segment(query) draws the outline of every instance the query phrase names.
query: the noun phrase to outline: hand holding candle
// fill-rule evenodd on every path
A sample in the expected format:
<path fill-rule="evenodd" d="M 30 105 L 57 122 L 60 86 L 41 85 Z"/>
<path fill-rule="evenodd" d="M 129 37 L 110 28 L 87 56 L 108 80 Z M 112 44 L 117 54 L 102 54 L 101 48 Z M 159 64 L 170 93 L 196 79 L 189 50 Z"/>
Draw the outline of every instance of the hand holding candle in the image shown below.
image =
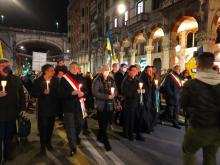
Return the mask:
<path fill-rule="evenodd" d="M 83 84 L 79 84 L 79 91 L 81 91 L 82 85 Z"/>
<path fill-rule="evenodd" d="M 114 95 L 115 89 L 114 87 L 111 87 L 111 95 Z"/>
<path fill-rule="evenodd" d="M 159 81 L 157 80 L 153 81 L 155 82 L 156 87 L 158 87 Z"/>
<path fill-rule="evenodd" d="M 5 88 L 7 84 L 7 81 L 1 81 L 2 91 L 4 94 L 5 92 Z"/>
<path fill-rule="evenodd" d="M 46 81 L 47 85 L 47 89 L 49 92 L 49 87 L 50 81 L 48 80 Z"/>
<path fill-rule="evenodd" d="M 142 89 L 143 87 L 143 83 L 141 81 L 139 84 L 139 89 Z"/>

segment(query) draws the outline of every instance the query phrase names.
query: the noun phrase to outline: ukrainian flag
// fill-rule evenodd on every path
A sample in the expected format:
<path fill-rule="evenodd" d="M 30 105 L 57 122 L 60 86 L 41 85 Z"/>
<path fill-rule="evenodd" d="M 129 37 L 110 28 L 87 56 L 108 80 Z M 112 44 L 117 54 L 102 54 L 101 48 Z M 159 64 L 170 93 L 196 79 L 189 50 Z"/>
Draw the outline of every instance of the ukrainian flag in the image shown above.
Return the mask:
<path fill-rule="evenodd" d="M 1 41 L 0 42 L 0 59 L 4 58 L 3 57 L 3 51 Z"/>
<path fill-rule="evenodd" d="M 110 32 L 107 32 L 107 43 L 106 48 L 109 52 L 110 51 L 113 56 L 113 62 L 116 63 L 117 63 L 117 57 L 115 52 L 113 48 L 112 36 L 111 36 Z"/>

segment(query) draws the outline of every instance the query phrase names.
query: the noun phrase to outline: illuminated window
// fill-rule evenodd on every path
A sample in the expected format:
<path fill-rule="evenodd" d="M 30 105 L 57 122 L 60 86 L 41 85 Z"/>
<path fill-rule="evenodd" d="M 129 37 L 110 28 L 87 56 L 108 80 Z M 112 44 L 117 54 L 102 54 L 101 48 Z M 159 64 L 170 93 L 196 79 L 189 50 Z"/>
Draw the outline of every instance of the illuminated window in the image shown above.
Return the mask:
<path fill-rule="evenodd" d="M 117 28 L 118 24 L 118 19 L 116 18 L 114 18 L 114 28 Z"/>
<path fill-rule="evenodd" d="M 143 13 L 143 0 L 141 2 L 140 0 L 137 4 L 137 14 L 139 14 Z"/>
<path fill-rule="evenodd" d="M 125 21 L 125 26 L 127 24 L 128 18 L 128 10 L 127 12 L 126 10 L 124 19 Z"/>

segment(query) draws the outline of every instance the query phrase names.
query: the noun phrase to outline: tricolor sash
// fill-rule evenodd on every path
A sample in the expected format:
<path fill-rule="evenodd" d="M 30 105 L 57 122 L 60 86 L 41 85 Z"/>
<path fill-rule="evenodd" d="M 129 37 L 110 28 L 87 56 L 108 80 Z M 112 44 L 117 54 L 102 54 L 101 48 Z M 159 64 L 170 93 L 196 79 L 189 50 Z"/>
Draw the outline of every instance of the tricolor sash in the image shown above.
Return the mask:
<path fill-rule="evenodd" d="M 80 90 L 79 85 L 69 74 L 66 74 L 62 77 L 64 77 L 74 90 Z M 87 117 L 87 114 L 85 104 L 85 99 L 86 98 L 83 97 L 79 98 L 80 103 L 82 112 L 83 118 Z"/>
<path fill-rule="evenodd" d="M 180 88 L 182 88 L 182 84 L 179 78 L 177 77 L 172 73 L 170 73 L 171 77 L 173 78 L 175 82 L 178 86 Z"/>

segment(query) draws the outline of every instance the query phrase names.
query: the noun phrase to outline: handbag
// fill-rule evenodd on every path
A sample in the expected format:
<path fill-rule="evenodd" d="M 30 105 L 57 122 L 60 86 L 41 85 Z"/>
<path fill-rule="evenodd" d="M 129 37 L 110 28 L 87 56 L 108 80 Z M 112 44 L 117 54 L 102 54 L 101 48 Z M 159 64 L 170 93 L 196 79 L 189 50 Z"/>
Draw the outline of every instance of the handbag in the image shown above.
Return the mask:
<path fill-rule="evenodd" d="M 30 119 L 29 119 L 26 117 L 19 116 L 17 120 L 18 126 L 17 136 L 21 138 L 24 138 L 29 136 L 31 132 L 31 123 Z"/>

